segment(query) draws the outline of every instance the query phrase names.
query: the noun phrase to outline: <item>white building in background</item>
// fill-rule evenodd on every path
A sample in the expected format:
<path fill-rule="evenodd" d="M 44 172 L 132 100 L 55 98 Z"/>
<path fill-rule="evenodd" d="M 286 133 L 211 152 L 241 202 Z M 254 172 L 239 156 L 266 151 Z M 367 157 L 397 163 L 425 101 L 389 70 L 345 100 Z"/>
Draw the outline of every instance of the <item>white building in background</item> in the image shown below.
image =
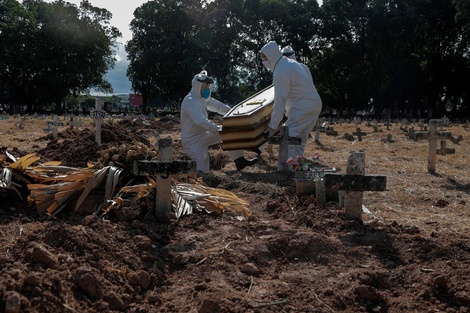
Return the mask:
<path fill-rule="evenodd" d="M 128 108 L 130 104 L 130 98 L 129 94 L 119 94 L 115 96 L 120 100 L 121 108 Z"/>

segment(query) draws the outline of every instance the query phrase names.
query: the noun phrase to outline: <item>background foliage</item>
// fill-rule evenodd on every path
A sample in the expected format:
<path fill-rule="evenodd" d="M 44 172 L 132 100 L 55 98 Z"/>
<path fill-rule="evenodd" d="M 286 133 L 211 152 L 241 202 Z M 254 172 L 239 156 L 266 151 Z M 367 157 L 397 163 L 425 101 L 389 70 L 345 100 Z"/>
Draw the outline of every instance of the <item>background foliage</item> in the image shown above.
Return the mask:
<path fill-rule="evenodd" d="M 143 95 L 145 107 L 153 102 L 163 106 L 178 105 L 189 90 L 192 77 L 203 69 L 216 79 L 215 97 L 233 105 L 271 83 L 272 74 L 263 68 L 259 55 L 260 48 L 270 40 L 276 40 L 280 46 L 291 45 L 295 50 L 299 60 L 309 66 L 323 101 L 324 112 L 337 112 L 339 116 L 352 115 L 361 110 L 380 116 L 437 117 L 444 115 L 458 117 L 470 117 L 469 93 L 470 69 L 470 0 L 325 0 L 321 6 L 314 0 L 153 0 L 143 4 L 135 10 L 131 26 L 133 37 L 126 45 L 129 61 L 128 76 L 135 91 Z M 110 87 L 103 77 L 107 67 L 113 65 L 112 44 L 119 35 L 117 30 L 109 25 L 109 12 L 91 6 L 85 0 L 79 8 L 62 1 L 47 4 L 39 0 L 28 0 L 20 4 L 14 0 L 0 0 L 0 46 L 9 48 L 0 50 L 0 96 L 11 101 L 36 106 L 97 87 L 108 91 Z"/>

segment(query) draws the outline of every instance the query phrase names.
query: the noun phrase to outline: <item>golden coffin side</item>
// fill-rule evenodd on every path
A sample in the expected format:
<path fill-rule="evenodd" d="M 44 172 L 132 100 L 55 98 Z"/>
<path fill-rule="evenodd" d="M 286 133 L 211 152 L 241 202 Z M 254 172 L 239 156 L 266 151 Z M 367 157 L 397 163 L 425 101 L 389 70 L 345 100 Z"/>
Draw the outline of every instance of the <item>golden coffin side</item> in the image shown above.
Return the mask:
<path fill-rule="evenodd" d="M 222 138 L 222 148 L 225 150 L 252 149 L 256 149 L 267 141 L 263 134 L 267 130 L 274 104 L 274 86 L 271 85 L 235 106 L 223 117 L 222 129 L 219 133 Z"/>

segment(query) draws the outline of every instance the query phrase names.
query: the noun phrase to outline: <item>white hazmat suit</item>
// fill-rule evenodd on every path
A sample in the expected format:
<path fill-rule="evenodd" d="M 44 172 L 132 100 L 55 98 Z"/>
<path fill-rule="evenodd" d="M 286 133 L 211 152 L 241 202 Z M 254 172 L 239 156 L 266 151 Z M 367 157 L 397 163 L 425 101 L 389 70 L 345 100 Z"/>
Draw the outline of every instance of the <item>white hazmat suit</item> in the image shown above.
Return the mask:
<path fill-rule="evenodd" d="M 273 71 L 274 97 L 274 107 L 269 125 L 270 133 L 279 127 L 284 115 L 288 118 L 284 125 L 288 127 L 290 137 L 300 136 L 301 140 L 301 145 L 289 145 L 288 156 L 295 159 L 297 155 L 304 156 L 304 149 L 307 142 L 308 136 L 316 123 L 322 108 L 322 102 L 314 84 L 310 71 L 306 65 L 283 56 L 276 42 L 271 40 L 260 51 L 268 61 L 262 61 L 267 68 Z M 285 162 L 288 160 L 279 160 Z"/>
<path fill-rule="evenodd" d="M 221 143 L 222 139 L 218 132 L 219 126 L 212 122 L 208 118 L 208 110 L 214 112 L 224 115 L 232 108 L 220 101 L 209 96 L 207 99 L 203 98 L 201 92 L 201 87 L 206 80 L 213 81 L 207 76 L 207 72 L 203 71 L 199 74 L 195 75 L 192 81 L 192 89 L 184 99 L 181 105 L 180 120 L 181 118 L 181 139 L 184 152 L 194 161 L 196 161 L 198 171 L 209 172 L 210 166 L 209 151 L 208 153 L 209 146 Z M 238 170 L 253 164 L 257 161 L 247 160 L 243 157 L 244 153 L 242 150 L 226 151 L 235 162 Z"/>

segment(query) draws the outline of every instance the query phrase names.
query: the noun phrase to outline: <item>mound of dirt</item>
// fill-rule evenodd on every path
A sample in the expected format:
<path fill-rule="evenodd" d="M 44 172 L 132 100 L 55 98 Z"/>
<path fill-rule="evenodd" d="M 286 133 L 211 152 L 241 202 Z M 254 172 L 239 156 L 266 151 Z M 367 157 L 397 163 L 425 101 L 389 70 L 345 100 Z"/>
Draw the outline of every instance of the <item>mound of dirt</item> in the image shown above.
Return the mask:
<path fill-rule="evenodd" d="M 337 200 L 330 198 L 325 206 L 319 206 L 313 194 L 301 195 L 294 176 L 276 172 L 277 158 L 264 152 L 258 164 L 239 172 L 218 146 L 211 150 L 211 164 L 219 168 L 199 177 L 204 184 L 228 190 L 249 202 L 250 218 L 243 220 L 225 213 L 207 214 L 200 212 L 169 221 L 143 218 L 131 211 L 101 217 L 68 211 L 46 220 L 30 207 L 25 199 L 13 201 L 14 195 L 2 189 L 0 207 L 0 312 L 231 312 L 235 313 L 300 312 L 470 312 L 470 212 L 468 208 L 470 201 L 470 146 L 465 139 L 469 133 L 459 125 L 450 129 L 454 136 L 464 135 L 454 155 L 438 155 L 436 175 L 426 172 L 428 142 L 410 140 L 397 125 L 392 126 L 393 142 L 382 140 L 387 134 L 370 132 L 361 141 L 344 139 L 343 134 L 356 130 L 354 123 L 334 124 L 338 136 L 320 136 L 321 143 L 308 142 L 305 155 L 319 154 L 322 163 L 342 171 L 351 150 L 366 151 L 366 174 L 387 175 L 387 192 L 365 192 L 363 221 L 348 220 Z M 184 158 L 180 143 L 178 120 L 170 117 L 153 121 L 127 120 L 103 125 L 103 146 L 95 146 L 93 126 L 74 130 L 62 129 L 57 139 L 47 139 L 26 121 L 24 130 L 1 124 L 13 141 L 4 143 L 9 151 L 37 152 L 45 159 L 62 161 L 72 167 L 90 161 L 99 162 L 103 152 L 139 143 L 154 151 L 158 136 L 172 136 L 175 159 Z M 26 128 L 29 137 L 44 138 L 32 143 L 23 137 Z M 42 144 L 46 139 L 46 146 L 36 149 L 31 146 Z"/>

